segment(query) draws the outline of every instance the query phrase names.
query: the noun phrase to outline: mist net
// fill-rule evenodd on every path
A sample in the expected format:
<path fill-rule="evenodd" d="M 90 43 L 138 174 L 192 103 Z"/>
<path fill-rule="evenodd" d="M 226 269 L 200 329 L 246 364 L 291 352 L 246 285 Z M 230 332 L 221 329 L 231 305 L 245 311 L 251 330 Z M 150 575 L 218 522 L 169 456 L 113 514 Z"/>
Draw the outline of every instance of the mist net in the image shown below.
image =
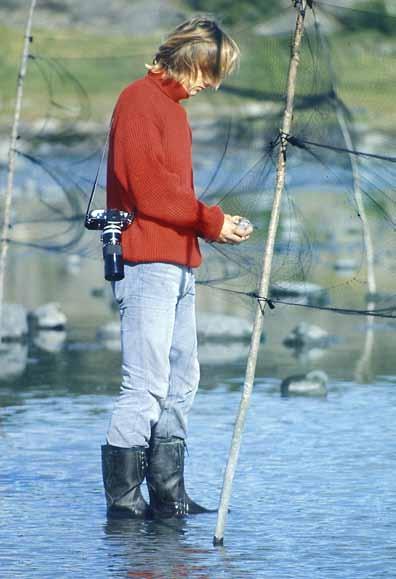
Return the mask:
<path fill-rule="evenodd" d="M 392 279 L 395 268 L 396 178 L 395 136 L 390 127 L 395 115 L 391 95 L 396 80 L 394 62 L 396 42 L 388 32 L 396 29 L 396 17 L 388 13 L 351 10 L 340 3 L 310 2 L 307 10 L 291 134 L 281 134 L 281 128 L 295 9 L 289 8 L 281 13 L 276 35 L 264 25 L 252 28 L 242 25 L 232 32 L 242 49 L 241 70 L 216 92 L 206 91 L 186 103 L 192 127 L 196 193 L 207 204 L 219 204 L 226 213 L 245 216 L 255 225 L 251 240 L 236 247 L 201 241 L 204 262 L 197 272 L 197 282 L 209 290 L 237 296 L 250 308 L 259 300 L 264 309 L 269 302 L 277 307 L 315 307 L 348 314 L 366 314 L 393 317 L 396 305 Z M 103 152 L 112 107 L 122 87 L 145 73 L 144 62 L 150 62 L 159 39 L 136 42 L 115 41 L 92 47 L 37 33 L 32 41 L 26 95 L 39 85 L 42 96 L 40 121 L 30 122 L 21 134 L 19 179 L 11 241 L 16 245 L 51 251 L 73 253 L 100 260 L 101 248 L 97 234 L 83 230 L 84 215 L 90 191 Z M 286 145 L 287 176 L 273 262 L 269 296 L 259 296 L 257 291 L 272 204 L 279 147 Z M 94 207 L 104 208 L 105 158 L 100 169 Z"/>

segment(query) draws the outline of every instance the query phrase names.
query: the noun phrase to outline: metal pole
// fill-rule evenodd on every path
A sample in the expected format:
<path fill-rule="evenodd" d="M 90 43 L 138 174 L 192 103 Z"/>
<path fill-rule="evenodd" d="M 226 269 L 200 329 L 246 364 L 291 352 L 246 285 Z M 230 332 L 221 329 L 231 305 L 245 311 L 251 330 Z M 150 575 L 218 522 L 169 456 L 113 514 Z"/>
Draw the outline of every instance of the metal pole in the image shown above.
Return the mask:
<path fill-rule="evenodd" d="M 2 244 L 0 258 L 0 343 L 2 338 L 2 321 L 4 294 L 5 275 L 9 242 L 9 232 L 11 225 L 11 212 L 15 166 L 16 144 L 18 136 L 19 124 L 21 112 L 23 93 L 24 81 L 26 74 L 28 55 L 29 57 L 29 46 L 32 40 L 31 33 L 34 9 L 36 4 L 36 0 L 32 0 L 25 30 L 23 50 L 17 83 L 16 101 L 8 155 L 8 170 L 7 187 L 5 195 L 3 223 L 2 227 L 1 240 Z"/>
<path fill-rule="evenodd" d="M 280 144 L 278 157 L 275 190 L 265 252 L 263 258 L 261 278 L 259 288 L 259 296 L 266 298 L 268 293 L 275 240 L 278 226 L 282 195 L 284 187 L 286 164 L 287 137 L 290 133 L 292 123 L 294 100 L 298 65 L 300 60 L 300 49 L 304 28 L 304 22 L 307 0 L 293 2 L 298 10 L 288 73 L 286 104 L 280 136 Z M 242 396 L 235 424 L 228 461 L 225 472 L 215 533 L 213 540 L 214 546 L 222 546 L 224 542 L 224 532 L 234 476 L 238 459 L 244 425 L 252 391 L 263 324 L 262 302 L 258 301 L 253 328 Z"/>

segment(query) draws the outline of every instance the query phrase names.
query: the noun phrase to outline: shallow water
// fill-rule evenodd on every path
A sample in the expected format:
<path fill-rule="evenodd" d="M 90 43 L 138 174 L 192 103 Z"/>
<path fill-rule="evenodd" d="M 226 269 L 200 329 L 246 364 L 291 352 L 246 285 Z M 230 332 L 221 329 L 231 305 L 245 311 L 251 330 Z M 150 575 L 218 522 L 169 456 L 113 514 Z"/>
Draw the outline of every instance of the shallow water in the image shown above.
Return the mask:
<path fill-rule="evenodd" d="M 396 392 L 396 324 L 379 320 L 370 328 L 364 318 L 350 318 L 327 313 L 278 306 L 267 313 L 264 322 L 266 340 L 260 351 L 257 374 L 237 471 L 223 549 L 211 546 L 217 517 L 213 513 L 188 519 L 162 522 L 107 522 L 100 470 L 100 450 L 119 385 L 120 354 L 115 344 L 102 342 L 95 337 L 98 326 L 117 317 L 107 296 L 93 298 L 103 286 L 101 264 L 86 261 L 78 272 L 70 273 L 59 258 L 26 253 L 13 260 L 7 287 L 8 300 L 33 307 L 56 298 L 70 320 L 64 337 L 36 335 L 31 343 L 14 346 L 12 362 L 0 367 L 1 506 L 0 529 L 0 576 L 8 579 L 68 577 L 218 578 L 261 577 L 344 579 L 396 577 L 394 444 Z M 189 455 L 186 466 L 187 486 L 193 498 L 212 508 L 218 503 L 234 420 L 239 402 L 249 343 L 241 341 L 213 342 L 200 342 L 202 380 L 190 421 Z M 329 376 L 327 397 L 281 397 L 279 385 L 284 377 L 314 369 L 324 370 Z M 295 353 L 282 346 L 283 338 L 302 320 L 322 326 L 334 337 L 329 348 Z M 246 302 L 234 301 L 206 288 L 199 288 L 198 315 L 209 312 L 249 316 L 252 310 Z"/>
<path fill-rule="evenodd" d="M 262 350 L 235 482 L 223 549 L 211 547 L 217 515 L 210 514 L 184 520 L 160 522 L 106 522 L 100 470 L 100 448 L 118 385 L 119 352 L 106 350 L 95 341 L 95 325 L 75 326 L 60 352 L 49 353 L 30 346 L 26 369 L 18 376 L 0 381 L 1 431 L 2 447 L 0 477 L 2 504 L 0 528 L 0 576 L 9 578 L 98 577 L 108 578 L 125 577 L 166 578 L 193 577 L 372 578 L 396 576 L 395 539 L 395 488 L 393 444 L 396 435 L 395 408 L 396 363 L 391 353 L 395 339 L 393 327 L 377 327 L 369 365 L 372 380 L 360 385 L 353 378 L 364 343 L 363 324 L 343 322 L 338 342 L 315 361 L 299 360 L 279 344 L 276 322 Z M 202 383 L 190 421 L 190 436 L 186 475 L 191 495 L 211 507 L 217 506 L 244 370 L 246 344 L 234 344 L 234 359 L 222 364 L 221 358 L 206 358 L 203 343 Z M 319 366 L 329 374 L 328 397 L 279 397 L 280 378 Z M 297 320 L 283 313 L 283 334 Z"/>

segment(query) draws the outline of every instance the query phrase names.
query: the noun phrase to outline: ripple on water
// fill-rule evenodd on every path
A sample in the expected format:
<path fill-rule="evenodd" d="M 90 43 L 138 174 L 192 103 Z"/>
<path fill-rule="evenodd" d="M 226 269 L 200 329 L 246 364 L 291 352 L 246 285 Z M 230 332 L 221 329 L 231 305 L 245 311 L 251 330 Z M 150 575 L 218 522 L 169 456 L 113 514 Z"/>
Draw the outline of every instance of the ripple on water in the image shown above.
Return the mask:
<path fill-rule="evenodd" d="M 0 474 L 2 513 L 0 524 L 0 562 L 3 578 L 36 577 L 41 579 L 66 576 L 82 578 L 151 577 L 231 577 L 317 579 L 392 578 L 396 576 L 394 520 L 396 515 L 393 448 L 396 432 L 394 413 L 396 397 L 387 380 L 382 377 L 374 386 L 359 386 L 350 382 L 329 382 L 329 396 L 325 401 L 311 398 L 280 399 L 277 379 L 261 379 L 252 397 L 228 518 L 224 549 L 214 549 L 211 544 L 217 516 L 210 514 L 185 520 L 156 522 L 128 521 L 106 522 L 100 468 L 100 450 L 114 398 L 113 393 L 87 393 L 84 383 L 80 392 L 65 388 L 49 397 L 49 391 L 22 389 L 17 395 L 17 402 L 4 409 L 8 417 L 2 423 L 2 468 Z M 192 497 L 211 507 L 217 505 L 231 434 L 232 424 L 239 401 L 242 375 L 233 375 L 231 380 L 213 372 L 211 378 L 214 388 L 200 391 L 190 421 L 190 437 L 185 478 Z"/>

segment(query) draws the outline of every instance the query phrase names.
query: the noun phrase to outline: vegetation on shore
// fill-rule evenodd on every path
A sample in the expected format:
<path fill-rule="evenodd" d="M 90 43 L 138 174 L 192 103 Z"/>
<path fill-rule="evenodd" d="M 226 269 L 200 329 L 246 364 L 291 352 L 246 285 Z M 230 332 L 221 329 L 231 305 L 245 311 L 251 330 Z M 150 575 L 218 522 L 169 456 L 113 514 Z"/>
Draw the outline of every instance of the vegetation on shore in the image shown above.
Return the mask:
<path fill-rule="evenodd" d="M 55 114 L 63 123 L 77 118 L 86 121 L 103 122 L 109 115 L 118 94 L 124 86 L 145 72 L 144 64 L 151 61 L 153 54 L 161 39 L 159 34 L 148 37 L 107 36 L 90 34 L 84 30 L 35 30 L 31 51 L 34 58 L 29 63 L 23 110 L 23 121 L 30 124 Z M 386 129 L 396 119 L 393 95 L 395 79 L 394 62 L 396 51 L 396 40 L 379 31 L 334 32 L 329 38 L 341 96 L 357 115 L 358 120 L 380 129 Z M 234 33 L 242 48 L 242 61 L 239 73 L 230 80 L 230 86 L 245 88 L 247 101 L 255 101 L 254 93 L 267 90 L 270 83 L 274 90 L 283 92 L 289 54 L 288 39 L 281 37 L 264 37 L 246 32 Z M 0 126 L 6 129 L 10 123 L 15 95 L 16 80 L 23 40 L 21 31 L 1 26 L 0 31 Z M 308 44 L 302 58 L 311 61 Z M 227 102 L 227 94 L 216 95 L 216 104 L 222 99 Z M 313 74 L 308 65 L 307 74 Z"/>

